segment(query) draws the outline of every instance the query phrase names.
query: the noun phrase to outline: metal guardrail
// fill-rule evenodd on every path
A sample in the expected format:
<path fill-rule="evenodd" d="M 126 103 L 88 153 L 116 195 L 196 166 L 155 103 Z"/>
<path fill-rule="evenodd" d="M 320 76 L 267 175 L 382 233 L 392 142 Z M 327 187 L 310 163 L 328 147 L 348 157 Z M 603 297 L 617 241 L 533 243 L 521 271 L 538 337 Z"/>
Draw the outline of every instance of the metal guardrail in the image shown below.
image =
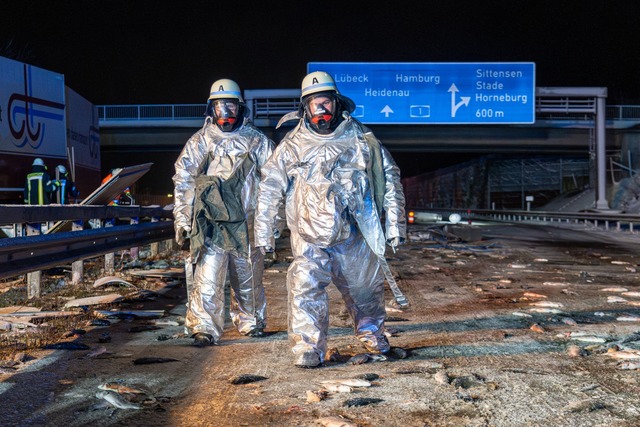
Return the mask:
<path fill-rule="evenodd" d="M 560 212 L 513 210 L 490 210 L 451 208 L 415 208 L 406 211 L 439 213 L 445 221 L 453 213 L 459 214 L 463 221 L 472 222 L 478 220 L 486 220 L 506 222 L 531 222 L 546 225 L 581 225 L 608 230 L 612 229 L 634 233 L 640 231 L 640 215 L 611 212 Z"/>
<path fill-rule="evenodd" d="M 148 206 L 150 207 L 132 206 L 70 205 L 0 205 L 0 225 L 5 225 L 27 223 L 46 223 L 46 222 L 82 220 L 114 218 L 156 218 L 173 219 L 172 211 L 166 210 L 159 206 Z"/>
<path fill-rule="evenodd" d="M 77 231 L 55 233 L 50 235 L 37 235 L 0 239 L 0 279 L 49 268 L 110 253 L 115 251 L 173 238 L 174 229 L 172 220 L 160 222 L 150 222 L 134 225 L 128 225 Z"/>
<path fill-rule="evenodd" d="M 0 205 L 0 224 L 13 226 L 14 231 L 20 231 L 16 237 L 0 238 L 0 278 L 8 278 L 102 255 L 112 253 L 117 250 L 141 246 L 150 243 L 173 239 L 174 233 L 172 211 L 157 207 L 121 206 L 47 205 L 43 206 L 15 205 Z M 21 235 L 23 229 L 38 229 L 42 224 L 51 223 L 57 221 L 75 222 L 71 228 L 80 228 L 76 231 L 64 231 L 48 234 Z M 125 220 L 134 224 L 91 229 L 81 229 L 83 223 L 92 220 L 117 220 Z"/>

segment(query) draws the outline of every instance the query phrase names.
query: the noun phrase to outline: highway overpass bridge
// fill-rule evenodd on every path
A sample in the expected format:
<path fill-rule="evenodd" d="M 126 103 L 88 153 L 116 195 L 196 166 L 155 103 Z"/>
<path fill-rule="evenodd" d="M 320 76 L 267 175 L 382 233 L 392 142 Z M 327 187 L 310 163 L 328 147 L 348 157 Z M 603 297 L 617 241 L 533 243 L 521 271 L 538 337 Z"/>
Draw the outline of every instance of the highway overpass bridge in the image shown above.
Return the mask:
<path fill-rule="evenodd" d="M 597 156 L 600 152 L 605 153 L 618 164 L 629 169 L 629 174 L 640 167 L 640 106 L 620 105 L 605 106 L 606 88 L 540 88 L 536 89 L 536 120 L 534 124 L 518 125 L 373 125 L 369 126 L 391 152 L 402 168 L 404 177 L 411 176 L 488 154 L 521 155 L 533 154 L 593 158 L 600 157 L 597 163 L 598 186 L 604 188 L 605 171 L 610 162 L 605 163 L 605 156 Z M 172 190 L 173 163 L 188 138 L 202 126 L 206 104 L 180 104 L 176 105 L 108 105 L 98 106 L 101 143 L 102 168 L 106 169 L 151 161 L 155 165 L 141 183 L 150 187 L 142 190 L 164 195 Z M 285 114 L 298 108 L 300 91 L 296 89 L 245 90 L 245 98 L 250 108 L 253 122 L 277 143 L 290 128 L 286 126 L 275 129 L 278 120 Z"/>

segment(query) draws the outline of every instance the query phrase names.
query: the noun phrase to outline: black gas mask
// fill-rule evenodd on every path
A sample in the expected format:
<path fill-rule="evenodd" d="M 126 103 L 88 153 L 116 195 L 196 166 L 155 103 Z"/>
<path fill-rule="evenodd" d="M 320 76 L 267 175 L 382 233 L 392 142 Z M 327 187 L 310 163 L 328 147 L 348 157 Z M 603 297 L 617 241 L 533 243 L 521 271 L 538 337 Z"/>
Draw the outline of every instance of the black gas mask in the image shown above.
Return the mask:
<path fill-rule="evenodd" d="M 217 126 L 224 132 L 232 131 L 238 123 L 240 111 L 240 106 L 238 101 L 234 99 L 217 99 L 210 102 L 211 114 Z"/>
<path fill-rule="evenodd" d="M 310 95 L 304 102 L 305 114 L 310 124 L 313 128 L 321 133 L 325 133 L 330 130 L 331 126 L 334 121 L 336 113 L 337 103 L 335 96 L 331 93 L 326 93 L 321 93 Z"/>

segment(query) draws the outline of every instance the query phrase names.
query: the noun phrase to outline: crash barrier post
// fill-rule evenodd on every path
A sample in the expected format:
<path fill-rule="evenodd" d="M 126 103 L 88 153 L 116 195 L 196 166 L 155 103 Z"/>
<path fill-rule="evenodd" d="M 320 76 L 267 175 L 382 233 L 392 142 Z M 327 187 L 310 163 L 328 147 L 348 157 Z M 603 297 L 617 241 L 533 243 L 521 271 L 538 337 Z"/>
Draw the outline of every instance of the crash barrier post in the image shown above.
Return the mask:
<path fill-rule="evenodd" d="M 38 298 L 41 296 L 41 288 L 40 284 L 41 280 L 41 271 L 35 271 L 27 274 L 27 299 Z M 26 236 L 35 236 L 41 234 L 41 226 L 40 222 L 35 224 L 26 224 Z"/>
<path fill-rule="evenodd" d="M 72 263 L 71 284 L 76 285 L 81 282 L 84 274 L 84 264 L 82 260 L 77 260 Z M 72 226 L 72 231 L 80 231 L 84 229 L 84 220 L 76 220 L 78 221 L 73 221 Z"/>
<path fill-rule="evenodd" d="M 105 273 L 112 275 L 115 271 L 115 255 L 114 251 L 109 253 L 105 254 L 104 265 L 105 269 Z M 100 221 L 101 226 L 106 227 L 113 227 L 115 223 L 115 219 L 109 219 L 107 220 Z"/>
<path fill-rule="evenodd" d="M 134 247 L 130 248 L 130 256 L 132 260 L 137 260 L 139 257 L 139 248 L 137 247 Z M 132 225 L 136 225 L 140 222 L 138 217 L 131 217 L 130 220 L 130 224 Z"/>

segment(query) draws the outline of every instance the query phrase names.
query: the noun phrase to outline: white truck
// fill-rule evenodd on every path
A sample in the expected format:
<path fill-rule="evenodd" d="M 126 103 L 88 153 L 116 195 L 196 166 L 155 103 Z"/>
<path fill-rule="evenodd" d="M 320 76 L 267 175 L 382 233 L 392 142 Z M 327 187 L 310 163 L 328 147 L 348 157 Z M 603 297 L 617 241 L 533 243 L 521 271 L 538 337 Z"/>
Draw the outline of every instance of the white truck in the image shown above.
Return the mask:
<path fill-rule="evenodd" d="M 25 179 L 35 158 L 42 158 L 51 176 L 55 177 L 55 167 L 62 164 L 71 174 L 80 193 L 78 201 L 95 190 L 101 183 L 99 126 L 96 107 L 64 84 L 64 75 L 0 56 L 0 204 L 23 203 L 23 192 Z"/>

